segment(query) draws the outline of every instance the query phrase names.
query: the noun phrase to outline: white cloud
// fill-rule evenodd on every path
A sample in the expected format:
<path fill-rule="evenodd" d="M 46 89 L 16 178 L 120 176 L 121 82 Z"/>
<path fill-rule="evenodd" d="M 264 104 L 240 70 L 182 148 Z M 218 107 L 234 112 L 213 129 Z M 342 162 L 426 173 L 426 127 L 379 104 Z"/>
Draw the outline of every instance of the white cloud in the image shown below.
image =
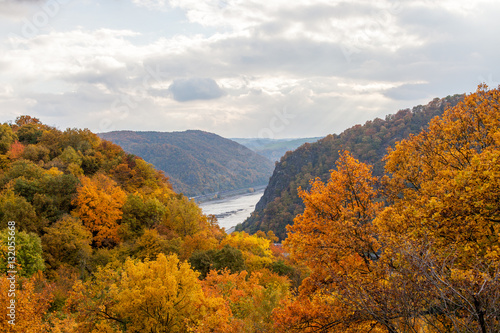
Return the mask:
<path fill-rule="evenodd" d="M 132 2 L 138 6 L 147 8 L 151 10 L 166 10 L 168 7 L 168 1 L 166 0 L 132 0 Z"/>
<path fill-rule="evenodd" d="M 331 1 L 195 0 L 132 0 L 133 4 L 124 2 L 115 6 L 133 6 L 136 11 L 166 11 L 183 11 L 188 21 L 165 21 L 165 31 L 174 25 L 186 27 L 184 32 L 162 36 L 157 30 L 147 31 L 147 22 L 126 21 L 121 29 L 74 27 L 64 30 L 49 25 L 34 35 L 0 40 L 0 107 L 16 114 L 29 113 L 63 127 L 88 127 L 96 131 L 115 129 L 165 130 L 202 129 L 228 136 L 257 136 L 271 131 L 276 137 L 295 136 L 314 136 L 341 131 L 351 125 L 427 101 L 434 97 L 474 90 L 479 77 L 500 77 L 496 69 L 498 46 L 494 44 L 499 6 L 494 2 L 447 1 Z M 63 23 L 66 14 L 78 7 L 69 6 L 57 17 Z M 289 119 L 278 113 L 284 110 L 294 116 Z M 81 12 L 91 20 L 93 14 Z M 1 114 L 2 120 L 12 116 Z M 491 27 L 484 30 L 483 23 Z"/>

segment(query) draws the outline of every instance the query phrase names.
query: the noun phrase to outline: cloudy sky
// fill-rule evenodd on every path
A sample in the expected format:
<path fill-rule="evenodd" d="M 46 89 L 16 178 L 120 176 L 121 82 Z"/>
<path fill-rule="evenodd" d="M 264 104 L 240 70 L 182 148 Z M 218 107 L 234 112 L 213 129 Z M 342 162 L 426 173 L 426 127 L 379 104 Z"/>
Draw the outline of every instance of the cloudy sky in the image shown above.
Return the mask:
<path fill-rule="evenodd" d="M 63 129 L 69 127 L 88 128 L 96 132 L 131 129 L 136 130 L 177 131 L 189 129 L 201 129 L 229 137 L 268 137 L 276 138 L 318 136 L 341 132 L 351 126 L 447 95 L 474 91 L 480 82 L 496 87 L 500 80 L 500 0 L 352 0 L 346 1 L 292 0 L 0 0 L 0 122 L 13 121 L 18 115 L 27 114 L 40 118 L 44 123 Z"/>

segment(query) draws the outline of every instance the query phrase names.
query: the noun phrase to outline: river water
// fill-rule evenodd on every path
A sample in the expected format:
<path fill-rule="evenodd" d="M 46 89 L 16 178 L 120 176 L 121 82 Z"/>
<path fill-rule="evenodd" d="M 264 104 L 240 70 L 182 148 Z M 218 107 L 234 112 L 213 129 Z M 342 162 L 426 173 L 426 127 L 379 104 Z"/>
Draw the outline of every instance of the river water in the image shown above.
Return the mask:
<path fill-rule="evenodd" d="M 226 231 L 240 223 L 242 223 L 254 210 L 257 203 L 264 193 L 264 188 L 248 194 L 238 195 L 218 200 L 204 202 L 199 204 L 204 214 L 212 214 L 216 216 L 220 226 L 225 228 Z"/>

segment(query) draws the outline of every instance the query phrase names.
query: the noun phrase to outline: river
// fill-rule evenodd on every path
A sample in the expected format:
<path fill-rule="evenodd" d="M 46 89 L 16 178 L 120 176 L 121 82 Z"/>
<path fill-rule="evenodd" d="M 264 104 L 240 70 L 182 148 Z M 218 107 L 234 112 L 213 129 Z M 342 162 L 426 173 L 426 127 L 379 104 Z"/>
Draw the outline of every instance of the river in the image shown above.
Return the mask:
<path fill-rule="evenodd" d="M 225 228 L 226 232 L 227 231 L 238 224 L 243 222 L 254 210 L 257 203 L 264 193 L 264 189 L 260 189 L 252 193 L 233 196 L 222 199 L 204 202 L 199 204 L 202 209 L 204 214 L 212 214 L 216 216 L 220 226 Z"/>

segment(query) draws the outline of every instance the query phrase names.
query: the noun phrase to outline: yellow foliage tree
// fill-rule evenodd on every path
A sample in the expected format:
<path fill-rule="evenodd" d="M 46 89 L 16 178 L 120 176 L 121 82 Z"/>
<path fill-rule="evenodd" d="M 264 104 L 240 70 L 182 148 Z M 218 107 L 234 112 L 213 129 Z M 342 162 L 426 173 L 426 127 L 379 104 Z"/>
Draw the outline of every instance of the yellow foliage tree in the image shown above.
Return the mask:
<path fill-rule="evenodd" d="M 169 332 L 186 332 L 189 327 L 197 325 L 206 312 L 205 299 L 197 272 L 193 271 L 186 262 L 180 262 L 175 255 L 166 256 L 160 253 L 155 261 L 136 262 L 128 259 L 121 270 L 111 266 L 99 270 L 94 280 L 85 284 L 77 284 L 68 304 L 68 309 L 79 314 L 80 329 L 84 332 L 90 332 L 107 330 L 111 332 L 150 332 L 154 333 Z"/>
<path fill-rule="evenodd" d="M 77 206 L 73 212 L 76 216 L 80 218 L 87 229 L 92 232 L 94 241 L 97 246 L 111 246 L 117 244 L 120 239 L 118 234 L 119 226 L 119 221 L 122 216 L 122 207 L 126 200 L 126 194 L 114 181 L 102 174 L 98 174 L 92 178 L 84 176 L 80 177 L 81 185 L 77 191 L 77 196 L 72 202 Z"/>
<path fill-rule="evenodd" d="M 386 157 L 386 170 L 391 176 L 387 186 L 392 204 L 383 211 L 374 222 L 378 228 L 381 240 L 385 245 L 386 258 L 404 279 L 420 281 L 419 288 L 413 289 L 420 299 L 428 300 L 423 309 L 433 308 L 435 313 L 442 313 L 442 317 L 417 314 L 430 325 L 446 325 L 458 331 L 494 332 L 500 330 L 499 311 L 497 305 L 500 300 L 500 206 L 500 93 L 498 89 L 490 90 L 484 85 L 480 85 L 475 93 L 471 94 L 455 107 L 447 110 L 442 117 L 433 119 L 428 129 L 397 144 Z"/>

